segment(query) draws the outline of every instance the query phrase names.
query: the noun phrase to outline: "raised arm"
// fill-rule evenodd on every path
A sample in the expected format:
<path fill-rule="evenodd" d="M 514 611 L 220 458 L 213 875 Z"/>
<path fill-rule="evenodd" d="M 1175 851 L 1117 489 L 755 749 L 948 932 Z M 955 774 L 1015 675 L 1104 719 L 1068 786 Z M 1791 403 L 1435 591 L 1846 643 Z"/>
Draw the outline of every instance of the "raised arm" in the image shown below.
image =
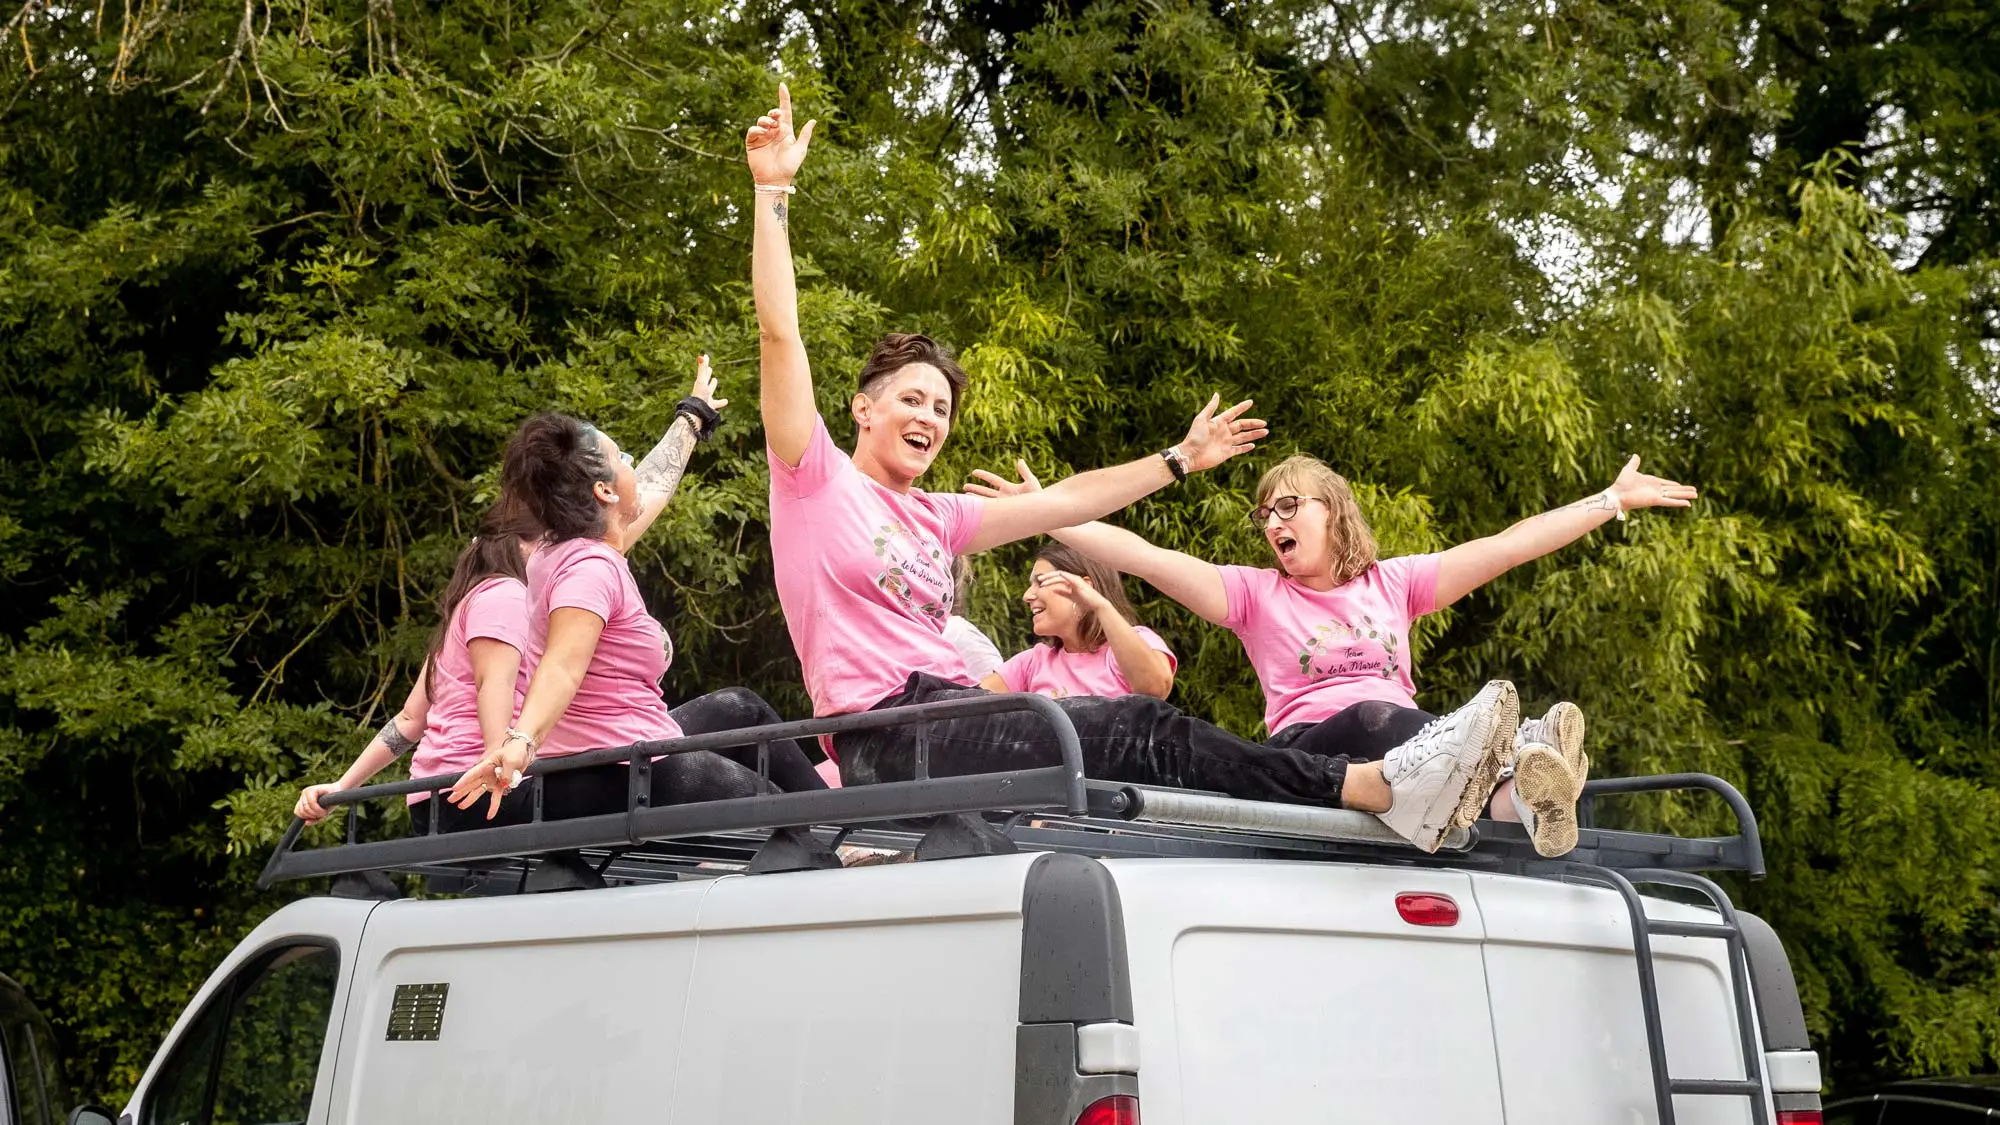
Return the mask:
<path fill-rule="evenodd" d="M 818 421 L 809 365 L 799 329 L 796 286 L 788 236 L 792 182 L 805 158 L 816 121 L 794 135 L 789 90 L 781 83 L 778 106 L 762 117 L 746 134 L 747 158 L 754 184 L 752 286 L 760 330 L 761 362 L 760 404 L 769 448 L 788 465 L 800 464 Z"/>
<path fill-rule="evenodd" d="M 1576 502 L 1521 521 L 1499 533 L 1452 547 L 1440 556 L 1435 605 L 1446 606 L 1511 569 L 1568 545 L 1610 520 L 1624 518 L 1626 512 L 1651 507 L 1688 507 L 1697 495 L 1695 488 L 1639 472 L 1640 457 L 1632 456 L 1611 487 Z"/>
<path fill-rule="evenodd" d="M 329 816 L 329 811 L 319 804 L 320 798 L 330 793 L 342 791 L 364 784 L 396 758 L 415 748 L 423 733 L 427 721 L 428 703 L 426 688 L 427 668 L 420 673 L 411 689 L 401 710 L 384 725 L 345 773 L 335 783 L 310 785 L 304 788 L 294 810 L 295 815 L 311 823 L 317 823 Z"/>
<path fill-rule="evenodd" d="M 1227 596 L 1220 571 L 1215 565 L 1187 554 L 1155 546 L 1133 532 L 1098 522 L 1051 530 L 1054 538 L 1119 571 L 1137 576 L 1208 622 L 1219 624 L 1228 616 Z M 993 498 L 1031 494 L 1042 488 L 1024 460 L 1015 462 L 1022 479 L 1016 483 L 984 470 L 974 470 L 980 483 L 968 484 L 966 491 Z"/>
<path fill-rule="evenodd" d="M 697 442 L 709 436 L 706 426 L 713 425 L 714 421 L 704 422 L 683 399 L 683 409 L 678 410 L 665 435 L 635 468 L 641 501 L 639 517 L 629 525 L 621 551 L 628 551 L 656 520 L 675 495 Z M 711 373 L 708 356 L 702 354 L 698 360 L 697 374 L 689 399 L 705 403 L 713 418 L 728 405 L 728 400 L 715 397 L 717 385 Z"/>
<path fill-rule="evenodd" d="M 1056 529 L 1089 522 L 1121 509 L 1178 479 L 1169 456 L 1179 461 L 1184 473 L 1205 471 L 1251 449 L 1269 431 L 1262 420 L 1241 417 L 1253 404 L 1247 400 L 1217 414 L 1220 401 L 1218 394 L 1196 415 L 1186 437 L 1164 455 L 1155 454 L 1121 465 L 1078 474 L 1039 491 L 1007 495 L 995 493 L 967 550 L 977 552 Z"/>

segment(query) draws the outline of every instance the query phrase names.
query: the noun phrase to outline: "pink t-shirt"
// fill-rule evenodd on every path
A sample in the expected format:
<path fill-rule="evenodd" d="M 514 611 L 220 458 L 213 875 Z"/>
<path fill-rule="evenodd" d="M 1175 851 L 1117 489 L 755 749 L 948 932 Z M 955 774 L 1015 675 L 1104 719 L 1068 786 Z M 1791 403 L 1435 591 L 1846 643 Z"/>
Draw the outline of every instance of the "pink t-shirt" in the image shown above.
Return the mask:
<path fill-rule="evenodd" d="M 1008 659 L 997 671 L 1009 691 L 1041 693 L 1057 699 L 1073 696 L 1117 697 L 1132 694 L 1130 684 L 1119 668 L 1111 647 L 1108 643 L 1093 652 L 1083 653 L 1059 649 L 1049 644 L 1038 643 Z M 1177 660 L 1168 645 L 1154 631 L 1138 625 L 1135 630 L 1152 649 L 1166 655 L 1171 669 L 1177 670 Z"/>
<path fill-rule="evenodd" d="M 410 763 L 411 776 L 421 778 L 460 772 L 476 763 L 486 750 L 477 712 L 477 689 L 468 645 L 475 639 L 493 639 L 526 654 L 529 632 L 527 587 L 513 578 L 492 577 L 474 587 L 456 606 L 431 677 L 426 726 Z M 524 657 L 515 681 L 512 718 L 519 714 L 530 672 Z M 413 805 L 429 798 L 427 794 L 411 794 L 407 800 Z"/>
<path fill-rule="evenodd" d="M 663 626 L 648 613 L 624 556 L 599 539 L 583 538 L 543 546 L 530 558 L 527 569 L 530 616 L 529 665 L 539 664 L 546 648 L 549 613 L 559 608 L 580 608 L 600 617 L 605 624 L 575 697 L 539 749 L 541 755 L 560 755 L 681 736 L 681 729 L 670 716 L 659 686 L 671 659 Z"/>
<path fill-rule="evenodd" d="M 1409 637 L 1413 620 L 1434 610 L 1438 555 L 1399 557 L 1378 562 L 1357 578 L 1327 592 L 1317 592 L 1269 568 L 1219 566 L 1227 595 L 1229 616 L 1221 623 L 1238 635 L 1255 670 L 1266 699 L 1265 725 L 1271 735 L 1294 723 L 1322 721 L 1356 703 L 1373 699 L 1415 708 Z"/>
<path fill-rule="evenodd" d="M 972 686 L 976 683 L 944 630 L 956 594 L 951 561 L 975 536 L 983 513 L 983 499 L 954 493 L 894 492 L 861 473 L 831 439 L 823 420 L 819 420 L 799 466 L 791 467 L 767 450 L 771 471 L 771 541 L 779 599 L 817 716 L 864 711 L 902 689 L 913 671 Z"/>

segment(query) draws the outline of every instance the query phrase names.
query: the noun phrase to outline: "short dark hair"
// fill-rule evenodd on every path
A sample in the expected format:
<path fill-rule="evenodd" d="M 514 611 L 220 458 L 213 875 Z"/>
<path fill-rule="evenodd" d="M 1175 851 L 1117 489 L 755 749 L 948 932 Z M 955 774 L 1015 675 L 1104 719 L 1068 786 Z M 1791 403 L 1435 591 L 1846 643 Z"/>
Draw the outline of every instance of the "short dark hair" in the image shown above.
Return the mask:
<path fill-rule="evenodd" d="M 1136 627 L 1139 623 L 1125 591 L 1122 573 L 1066 544 L 1051 541 L 1038 548 L 1035 559 L 1046 562 L 1056 570 L 1073 574 L 1088 580 L 1093 588 L 1105 597 L 1112 609 L 1128 623 Z M 1085 611 L 1079 623 L 1079 640 L 1092 652 L 1108 643 L 1108 636 L 1095 611 Z M 1059 650 L 1063 645 L 1058 637 L 1039 638 Z"/>
<path fill-rule="evenodd" d="M 858 390 L 872 398 L 879 397 L 887 381 L 907 366 L 918 363 L 928 364 L 941 372 L 953 390 L 948 415 L 954 422 L 970 380 L 947 348 L 925 335 L 918 333 L 891 333 L 878 340 L 861 370 L 858 381 Z"/>
<path fill-rule="evenodd" d="M 524 421 L 507 445 L 503 465 L 501 488 L 504 504 L 548 543 L 603 535 L 606 517 L 594 493 L 595 483 L 614 479 L 594 428 L 574 417 L 546 411 Z"/>

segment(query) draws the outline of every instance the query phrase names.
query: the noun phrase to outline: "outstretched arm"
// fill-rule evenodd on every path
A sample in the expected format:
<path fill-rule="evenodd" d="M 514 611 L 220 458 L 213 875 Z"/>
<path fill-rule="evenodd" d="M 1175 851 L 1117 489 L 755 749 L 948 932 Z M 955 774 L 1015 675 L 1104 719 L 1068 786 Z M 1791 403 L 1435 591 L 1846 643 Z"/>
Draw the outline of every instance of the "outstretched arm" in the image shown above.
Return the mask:
<path fill-rule="evenodd" d="M 978 552 L 1027 537 L 1094 520 L 1121 509 L 1177 479 L 1166 457 L 1152 455 L 1118 466 L 1078 474 L 1039 491 L 1005 495 L 993 491 L 979 529 L 966 550 Z M 1179 457 L 1186 472 L 1204 471 L 1254 447 L 1254 442 L 1269 433 L 1263 420 L 1241 417 L 1253 404 L 1247 400 L 1217 414 L 1220 401 L 1218 394 L 1197 414 L 1185 438 L 1169 452 Z"/>
<path fill-rule="evenodd" d="M 354 788 L 365 783 L 396 758 L 413 748 L 422 735 L 427 721 L 426 670 L 420 672 L 401 710 L 386 723 L 346 772 L 335 783 L 310 785 L 303 790 L 294 810 L 295 815 L 311 823 L 318 823 L 330 814 L 318 801 L 327 794 Z"/>
<path fill-rule="evenodd" d="M 760 330 L 761 362 L 761 410 L 769 447 L 787 466 L 800 464 L 818 421 L 809 365 L 799 329 L 796 286 L 788 236 L 788 222 L 793 196 L 789 189 L 805 157 L 816 121 L 794 135 L 789 90 L 781 83 L 778 107 L 761 117 L 746 135 L 747 158 L 753 180 L 754 200 L 752 286 Z"/>
<path fill-rule="evenodd" d="M 487 813 L 489 819 L 498 811 L 498 798 L 519 784 L 519 774 L 533 763 L 534 753 L 568 709 L 590 664 L 605 624 L 604 619 L 586 609 L 564 606 L 549 612 L 545 653 L 535 669 L 515 727 L 496 743 L 489 741 L 484 757 L 463 775 L 446 796 L 457 808 L 468 808 L 490 793 L 496 796 Z M 506 681 L 511 694 L 512 680 Z"/>
<path fill-rule="evenodd" d="M 1633 455 L 1610 488 L 1560 508 L 1523 520 L 1502 532 L 1453 547 L 1440 556 L 1435 605 L 1444 607 L 1511 569 L 1568 545 L 1610 520 L 1623 518 L 1626 511 L 1655 507 L 1688 507 L 1697 495 L 1695 488 L 1639 472 L 1640 457 Z"/>
<path fill-rule="evenodd" d="M 628 551 L 656 520 L 675 495 L 698 440 L 702 437 L 701 422 L 689 412 L 678 411 L 666 434 L 635 468 L 641 499 L 641 514 L 629 527 L 620 551 Z M 715 397 L 717 387 L 706 355 L 701 355 L 693 388 L 689 397 L 702 401 L 717 413 L 728 405 L 728 400 Z"/>
<path fill-rule="evenodd" d="M 1187 554 L 1155 546 L 1134 533 L 1098 521 L 1050 531 L 1054 538 L 1119 571 L 1137 576 L 1207 621 L 1220 625 L 1228 615 L 1227 596 L 1220 571 L 1215 565 Z M 1022 481 L 1013 482 L 981 469 L 974 473 L 983 483 L 969 484 L 966 491 L 989 497 L 1017 496 L 1034 493 L 1042 488 L 1024 461 L 1015 462 Z"/>

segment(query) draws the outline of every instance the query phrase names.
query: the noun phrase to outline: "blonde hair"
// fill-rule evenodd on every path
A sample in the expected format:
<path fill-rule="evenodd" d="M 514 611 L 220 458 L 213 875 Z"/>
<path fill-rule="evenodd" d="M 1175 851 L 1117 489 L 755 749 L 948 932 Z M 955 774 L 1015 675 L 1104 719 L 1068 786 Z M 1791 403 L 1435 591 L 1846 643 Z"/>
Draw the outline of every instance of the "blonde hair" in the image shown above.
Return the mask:
<path fill-rule="evenodd" d="M 1315 456 L 1299 454 L 1287 458 L 1271 468 L 1260 478 L 1256 491 L 1256 506 L 1265 506 L 1277 495 L 1295 495 L 1320 499 L 1328 505 L 1333 578 L 1336 585 L 1354 580 L 1367 571 L 1378 559 L 1377 545 L 1348 481 Z"/>

